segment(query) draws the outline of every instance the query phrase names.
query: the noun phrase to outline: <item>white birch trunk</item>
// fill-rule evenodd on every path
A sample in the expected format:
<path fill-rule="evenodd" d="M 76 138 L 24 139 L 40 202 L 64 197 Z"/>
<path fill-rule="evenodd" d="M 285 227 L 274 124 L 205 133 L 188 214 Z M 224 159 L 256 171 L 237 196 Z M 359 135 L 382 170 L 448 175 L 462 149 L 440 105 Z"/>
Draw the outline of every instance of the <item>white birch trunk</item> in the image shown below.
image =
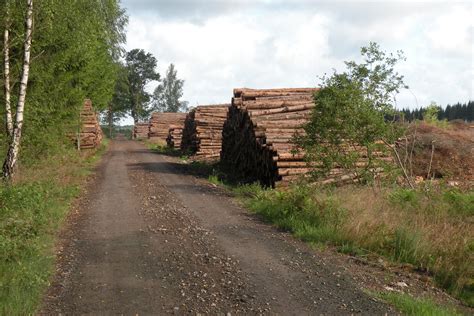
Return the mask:
<path fill-rule="evenodd" d="M 15 123 L 11 140 L 5 161 L 3 167 L 3 177 L 7 180 L 11 180 L 13 175 L 18 158 L 22 133 L 23 117 L 26 95 L 29 73 L 32 37 L 33 17 L 33 0 L 27 0 L 26 29 L 25 35 L 24 50 L 23 64 L 20 85 L 19 95 L 16 112 Z"/>
<path fill-rule="evenodd" d="M 10 47 L 9 34 L 9 26 L 10 28 L 9 19 L 9 12 L 8 3 L 7 1 L 6 16 L 7 14 L 4 33 L 4 97 L 5 101 L 6 131 L 9 140 L 12 136 L 13 132 L 13 124 L 11 108 L 11 99 L 10 76 L 10 64 L 9 51 Z"/>

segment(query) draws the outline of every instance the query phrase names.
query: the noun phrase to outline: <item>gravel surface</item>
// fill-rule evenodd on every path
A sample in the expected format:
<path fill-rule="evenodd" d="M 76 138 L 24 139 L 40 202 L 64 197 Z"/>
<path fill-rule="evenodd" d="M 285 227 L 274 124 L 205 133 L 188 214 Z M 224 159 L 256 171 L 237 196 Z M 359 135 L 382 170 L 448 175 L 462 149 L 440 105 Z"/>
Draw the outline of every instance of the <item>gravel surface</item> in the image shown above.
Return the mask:
<path fill-rule="evenodd" d="M 335 258 L 322 256 L 289 235 L 263 223 L 240 207 L 224 191 L 185 173 L 173 159 L 150 152 L 140 143 L 129 141 L 114 141 L 86 195 L 81 199 L 62 238 L 58 251 L 58 272 L 44 300 L 42 314 L 214 314 L 223 315 L 242 314 L 327 315 L 360 314 L 381 315 L 398 313 L 388 306 L 368 296 L 357 286 L 349 272 Z"/>

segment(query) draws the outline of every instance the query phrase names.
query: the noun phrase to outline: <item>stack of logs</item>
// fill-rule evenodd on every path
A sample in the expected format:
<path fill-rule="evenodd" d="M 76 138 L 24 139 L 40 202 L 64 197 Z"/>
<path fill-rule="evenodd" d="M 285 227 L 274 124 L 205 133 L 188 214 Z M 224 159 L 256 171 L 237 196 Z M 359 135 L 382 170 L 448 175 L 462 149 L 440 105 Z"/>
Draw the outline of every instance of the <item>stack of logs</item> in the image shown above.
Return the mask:
<path fill-rule="evenodd" d="M 168 147 L 179 150 L 181 149 L 182 138 L 183 134 L 184 122 L 183 124 L 177 125 L 171 125 L 169 129 L 168 135 L 166 140 L 167 142 Z"/>
<path fill-rule="evenodd" d="M 148 138 L 149 128 L 149 123 L 144 122 L 142 123 L 136 123 L 134 127 L 133 134 L 133 138 L 136 139 L 146 139 Z"/>
<path fill-rule="evenodd" d="M 317 166 L 309 166 L 305 159 L 305 154 L 294 142 L 296 136 L 305 134 L 303 127 L 310 119 L 314 105 L 314 93 L 318 90 L 314 88 L 256 90 L 243 88 L 245 89 L 235 89 L 227 120 L 224 125 L 221 158 L 222 165 L 234 176 L 235 180 L 246 183 L 258 182 L 267 187 L 283 186 L 307 174 Z M 321 182 L 327 183 L 345 181 L 351 181 L 358 175 L 349 173 L 343 169 L 338 167 L 331 170 L 328 177 Z M 363 165 L 363 161 L 357 163 Z"/>
<path fill-rule="evenodd" d="M 193 159 L 210 161 L 219 159 L 222 145 L 222 131 L 224 123 L 226 120 L 230 104 L 223 104 L 221 105 L 211 105 L 199 106 L 192 110 L 187 116 L 185 123 L 185 128 L 183 132 L 183 140 L 181 148 L 184 152 L 189 153 L 194 155 Z"/>
<path fill-rule="evenodd" d="M 85 99 L 83 107 L 80 113 L 80 132 L 75 135 L 71 135 L 71 136 L 79 149 L 93 149 L 98 147 L 102 141 L 103 135 L 97 116 L 97 115 L 92 106 L 92 101 L 89 99 Z"/>
<path fill-rule="evenodd" d="M 254 89 L 235 89 L 227 120 L 224 125 L 221 158 L 221 162 L 239 181 L 248 183 L 259 182 L 264 186 L 273 187 L 279 181 L 285 183 L 308 171 L 302 153 L 294 154 L 292 150 L 296 149 L 292 139 L 296 134 L 304 132 L 302 127 L 309 119 L 314 106 L 313 95 L 317 88 L 252 90 Z"/>
<path fill-rule="evenodd" d="M 156 112 L 151 115 L 149 130 L 149 139 L 155 142 L 164 144 L 167 140 L 169 132 L 171 127 L 184 127 L 184 121 L 186 117 L 186 113 L 172 113 L 168 112 L 162 113 Z"/>

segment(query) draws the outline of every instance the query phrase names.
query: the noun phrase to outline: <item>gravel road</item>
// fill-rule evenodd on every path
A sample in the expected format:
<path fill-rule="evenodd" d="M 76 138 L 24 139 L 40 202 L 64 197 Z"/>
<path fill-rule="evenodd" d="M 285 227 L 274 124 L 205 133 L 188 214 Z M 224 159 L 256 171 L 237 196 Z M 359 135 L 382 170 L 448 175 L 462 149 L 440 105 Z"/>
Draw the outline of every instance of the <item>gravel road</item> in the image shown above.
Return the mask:
<path fill-rule="evenodd" d="M 41 314 L 122 314 L 131 315 L 166 314 L 228 314 L 336 315 L 353 314 L 375 315 L 396 314 L 390 307 L 368 296 L 355 285 L 350 274 L 330 258 L 326 258 L 290 236 L 260 221 L 237 204 L 235 200 L 222 190 L 183 172 L 174 158 L 150 152 L 142 143 L 123 140 L 112 141 L 109 151 L 97 171 L 96 179 L 91 182 L 86 195 L 81 199 L 58 248 L 58 262 L 57 273 L 45 298 Z"/>

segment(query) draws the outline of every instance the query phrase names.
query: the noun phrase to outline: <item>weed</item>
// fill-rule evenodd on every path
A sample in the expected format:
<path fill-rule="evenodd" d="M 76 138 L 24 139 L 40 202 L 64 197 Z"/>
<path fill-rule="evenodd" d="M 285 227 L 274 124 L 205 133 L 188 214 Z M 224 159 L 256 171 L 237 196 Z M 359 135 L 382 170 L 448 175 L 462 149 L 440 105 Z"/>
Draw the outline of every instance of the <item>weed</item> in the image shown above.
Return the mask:
<path fill-rule="evenodd" d="M 378 293 L 373 295 L 393 305 L 403 313 L 407 315 L 426 316 L 448 316 L 463 315 L 457 312 L 454 308 L 450 307 L 443 307 L 438 305 L 432 301 L 428 299 L 417 299 L 410 296 L 406 294 L 398 293 Z"/>
<path fill-rule="evenodd" d="M 396 261 L 405 263 L 416 264 L 422 262 L 421 254 L 423 253 L 422 249 L 423 247 L 419 233 L 410 230 L 404 227 L 400 227 L 395 230 L 392 249 L 393 249 L 393 259 Z"/>
<path fill-rule="evenodd" d="M 473 268 L 471 264 L 474 252 L 472 221 L 472 192 L 453 191 L 444 189 L 425 191 L 386 188 L 378 190 L 368 187 L 357 186 L 326 189 L 299 185 L 283 190 L 265 190 L 253 185 L 234 187 L 234 192 L 243 199 L 244 205 L 267 221 L 282 229 L 292 232 L 295 236 L 318 247 L 326 245 L 334 246 L 341 252 L 356 255 L 377 254 L 397 262 L 410 264 L 433 275 L 436 283 L 468 304 L 473 305 Z"/>
<path fill-rule="evenodd" d="M 20 170 L 22 175 L 15 185 L 9 186 L 0 186 L 0 315 L 18 315 L 34 314 L 39 303 L 41 294 L 46 286 L 53 271 L 55 234 L 60 227 L 68 211 L 71 201 L 78 196 L 80 184 L 91 168 L 105 151 L 106 143 L 92 156 L 87 152 L 67 151 L 42 161 L 37 162 L 33 169 Z"/>

